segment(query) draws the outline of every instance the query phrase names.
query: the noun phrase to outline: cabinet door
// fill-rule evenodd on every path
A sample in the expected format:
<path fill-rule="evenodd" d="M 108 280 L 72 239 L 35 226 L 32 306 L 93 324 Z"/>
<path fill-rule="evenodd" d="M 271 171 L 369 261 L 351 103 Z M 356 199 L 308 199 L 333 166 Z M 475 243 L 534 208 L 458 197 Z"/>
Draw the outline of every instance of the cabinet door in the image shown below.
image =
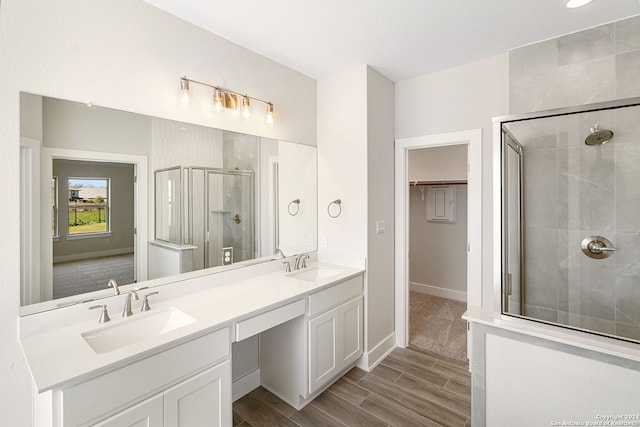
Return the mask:
<path fill-rule="evenodd" d="M 313 393 L 332 378 L 336 374 L 339 369 L 336 357 L 337 353 L 338 309 L 334 309 L 309 321 L 309 393 Z"/>
<path fill-rule="evenodd" d="M 362 328 L 363 322 L 363 316 L 362 307 L 363 309 L 362 297 L 357 298 L 339 307 L 340 316 L 339 321 L 340 331 L 339 335 L 341 341 L 338 347 L 339 355 L 339 361 L 340 369 L 355 363 L 362 354 L 363 350 L 363 332 Z"/>
<path fill-rule="evenodd" d="M 175 386 L 164 393 L 164 427 L 190 427 L 215 426 L 226 427 L 231 425 L 231 366 L 230 361 L 225 361 Z"/>
<path fill-rule="evenodd" d="M 162 395 L 157 395 L 117 414 L 101 422 L 95 424 L 95 427 L 154 427 L 163 425 L 163 399 Z"/>

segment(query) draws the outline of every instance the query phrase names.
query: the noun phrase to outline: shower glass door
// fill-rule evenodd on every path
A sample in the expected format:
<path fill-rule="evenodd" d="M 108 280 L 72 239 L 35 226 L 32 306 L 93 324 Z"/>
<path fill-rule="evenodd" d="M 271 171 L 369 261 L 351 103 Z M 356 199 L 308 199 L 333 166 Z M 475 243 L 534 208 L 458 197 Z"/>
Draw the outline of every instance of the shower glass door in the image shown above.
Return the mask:
<path fill-rule="evenodd" d="M 256 258 L 256 247 L 254 233 L 255 222 L 254 195 L 254 173 L 250 171 L 228 170 L 207 170 L 207 221 L 206 267 L 219 266 Z"/>
<path fill-rule="evenodd" d="M 640 341 L 640 122 L 640 99 L 597 104 L 576 108 L 536 113 L 503 119 L 502 124 L 502 229 L 503 239 L 502 288 L 502 314 L 514 316 L 627 340 Z"/>

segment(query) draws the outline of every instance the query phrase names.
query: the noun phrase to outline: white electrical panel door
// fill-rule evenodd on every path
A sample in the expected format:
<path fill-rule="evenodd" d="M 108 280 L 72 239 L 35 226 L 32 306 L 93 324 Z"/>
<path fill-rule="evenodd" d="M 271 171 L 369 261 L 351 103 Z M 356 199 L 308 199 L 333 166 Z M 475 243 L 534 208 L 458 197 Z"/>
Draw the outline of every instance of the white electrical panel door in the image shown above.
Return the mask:
<path fill-rule="evenodd" d="M 447 222 L 456 223 L 456 194 L 454 185 L 445 186 L 439 185 L 429 185 L 427 188 L 426 208 L 427 214 L 426 216 L 428 221 L 439 222 Z"/>

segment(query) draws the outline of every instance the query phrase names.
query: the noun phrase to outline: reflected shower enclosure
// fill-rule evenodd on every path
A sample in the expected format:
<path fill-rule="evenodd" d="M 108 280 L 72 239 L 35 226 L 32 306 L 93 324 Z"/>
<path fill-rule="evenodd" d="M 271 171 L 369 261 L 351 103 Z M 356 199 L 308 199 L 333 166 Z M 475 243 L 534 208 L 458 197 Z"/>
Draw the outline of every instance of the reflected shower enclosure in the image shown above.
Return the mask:
<path fill-rule="evenodd" d="M 255 179 L 253 171 L 247 170 L 194 167 L 174 167 L 155 171 L 155 239 L 179 245 L 180 249 L 189 251 L 189 267 L 182 270 L 188 271 L 214 267 L 252 259 L 258 257 L 255 235 L 256 228 L 255 213 Z"/>
<path fill-rule="evenodd" d="M 502 314 L 561 326 L 630 341 L 640 341 L 640 98 L 496 119 L 501 129 L 502 187 Z"/>

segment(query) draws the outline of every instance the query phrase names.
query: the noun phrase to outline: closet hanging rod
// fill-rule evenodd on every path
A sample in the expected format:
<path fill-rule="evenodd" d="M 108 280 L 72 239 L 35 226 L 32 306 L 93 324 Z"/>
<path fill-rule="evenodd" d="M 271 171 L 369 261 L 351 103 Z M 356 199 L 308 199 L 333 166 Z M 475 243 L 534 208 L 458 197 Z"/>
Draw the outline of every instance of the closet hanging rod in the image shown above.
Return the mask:
<path fill-rule="evenodd" d="M 463 185 L 467 184 L 467 180 L 450 180 L 446 181 L 409 181 L 409 185 L 412 186 L 433 185 Z"/>

